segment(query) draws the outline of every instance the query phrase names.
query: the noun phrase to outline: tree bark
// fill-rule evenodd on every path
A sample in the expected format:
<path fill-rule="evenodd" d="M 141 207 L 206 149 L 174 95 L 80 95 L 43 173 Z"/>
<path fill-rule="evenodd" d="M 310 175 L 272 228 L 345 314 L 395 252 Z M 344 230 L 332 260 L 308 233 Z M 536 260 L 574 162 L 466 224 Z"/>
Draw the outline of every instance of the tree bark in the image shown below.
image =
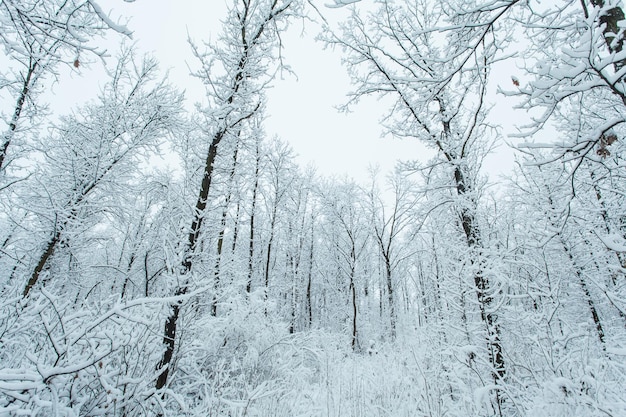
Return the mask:
<path fill-rule="evenodd" d="M 613 54 L 619 53 L 623 50 L 624 40 L 624 35 L 620 33 L 619 22 L 625 19 L 624 13 L 621 7 L 612 7 L 601 14 L 599 20 L 601 26 L 604 25 L 603 34 L 608 50 Z M 622 59 L 614 63 L 615 70 L 618 71 L 626 65 L 626 59 Z M 591 4 L 596 7 L 603 8 L 605 7 L 605 0 L 591 0 Z M 584 9 L 586 17 L 588 17 L 588 12 L 585 5 Z"/>
<path fill-rule="evenodd" d="M 570 249 L 561 235 L 559 235 L 561 244 L 570 261 L 579 284 L 583 293 L 596 329 L 596 331 L 600 345 L 603 351 L 606 351 L 605 334 L 601 320 L 584 278 L 582 270 L 578 265 Z"/>
<path fill-rule="evenodd" d="M 198 244 L 211 184 L 215 158 L 216 158 L 218 146 L 225 135 L 226 130 L 220 130 L 213 138 L 208 151 L 201 186 L 196 205 L 190 232 L 189 231 L 187 246 L 182 261 L 182 279 L 183 285 L 175 290 L 175 295 L 178 296 L 186 294 L 188 290 L 187 284 L 185 282 L 185 276 L 191 271 L 193 263 L 193 255 Z M 163 343 L 166 347 L 162 357 L 156 366 L 156 370 L 159 371 L 155 386 L 157 390 L 162 389 L 166 385 L 170 370 L 175 346 L 177 323 L 179 316 L 181 306 L 181 302 L 176 302 L 171 307 L 170 313 L 165 322 L 163 334 Z"/>
<path fill-rule="evenodd" d="M 312 328 L 312 297 L 311 292 L 312 288 L 312 276 L 314 256 L 314 243 L 315 237 L 313 227 L 314 229 L 313 214 L 311 217 L 311 238 L 309 252 L 309 260 L 307 280 L 306 295 L 306 310 L 308 321 L 308 328 Z"/>
<path fill-rule="evenodd" d="M 275 201 L 274 204 L 271 221 L 270 228 L 270 234 L 267 246 L 266 260 L 265 265 L 264 279 L 265 291 L 266 291 L 265 298 L 267 299 L 269 292 L 269 280 L 271 259 L 273 242 L 274 238 L 276 219 L 277 207 L 278 201 Z"/>
<path fill-rule="evenodd" d="M 249 295 L 251 291 L 254 261 L 255 223 L 256 207 L 258 188 L 259 184 L 260 162 L 259 140 L 257 138 L 256 149 L 255 168 L 253 189 L 251 206 L 250 223 L 249 243 L 248 266 L 248 274 L 246 286 L 246 291 Z"/>
<path fill-rule="evenodd" d="M 59 243 L 61 236 L 61 230 L 57 230 L 57 231 L 47 244 L 46 249 L 40 258 L 30 278 L 27 283 L 23 292 L 23 298 L 27 297 L 29 293 L 32 288 L 37 282 L 41 272 L 42 272 L 48 260 L 53 254 L 57 244 Z"/>
<path fill-rule="evenodd" d="M 229 208 L 232 197 L 232 184 L 235 176 L 237 163 L 239 140 L 239 133 L 238 131 L 237 141 L 233 155 L 233 161 L 228 180 L 228 188 L 220 223 L 220 230 L 218 235 L 216 261 L 214 276 L 214 292 L 211 307 L 211 316 L 217 316 L 217 301 L 220 283 L 221 263 L 222 254 Z"/>
<path fill-rule="evenodd" d="M 386 285 L 387 289 L 388 300 L 390 311 L 390 323 L 391 337 L 394 341 L 396 337 L 396 312 L 394 300 L 394 290 L 393 285 L 391 265 L 389 257 L 387 253 L 384 253 L 383 256 L 384 261 Z"/>
<path fill-rule="evenodd" d="M 350 283 L 349 288 L 351 293 L 352 315 L 352 335 L 351 346 L 353 351 L 355 351 L 357 347 L 357 307 L 356 292 L 354 280 L 354 271 L 352 271 L 350 278 Z"/>
<path fill-rule="evenodd" d="M 487 337 L 489 349 L 489 358 L 493 368 L 493 377 L 496 382 L 505 378 L 505 364 L 502 347 L 500 339 L 500 331 L 497 316 L 494 312 L 490 311 L 493 299 L 490 294 L 491 290 L 489 280 L 484 275 L 484 271 L 480 260 L 471 259 L 471 262 L 476 265 L 477 269 L 474 275 L 474 284 L 477 296 L 481 318 L 485 324 L 487 329 Z M 469 208 L 462 207 L 461 212 L 461 223 L 465 236 L 468 247 L 473 250 L 480 250 L 480 236 L 478 227 L 473 214 Z M 459 167 L 456 166 L 454 174 L 457 192 L 458 196 L 466 196 L 469 188 L 466 183 L 463 173 Z"/>
<path fill-rule="evenodd" d="M 27 73 L 22 85 L 22 89 L 18 98 L 11 121 L 9 123 L 9 130 L 5 133 L 3 143 L 0 150 L 0 171 L 4 168 L 4 164 L 8 148 L 16 132 L 19 120 L 30 91 L 33 80 L 33 77 L 38 67 L 38 62 L 31 57 Z"/>
<path fill-rule="evenodd" d="M 163 342 L 166 348 L 161 359 L 157 365 L 157 370 L 161 371 L 156 380 L 156 390 L 162 389 L 166 385 L 171 366 L 174 351 L 177 328 L 177 322 L 179 315 L 181 304 L 176 302 L 172 307 L 172 310 L 165 323 Z M 186 287 L 177 289 L 175 295 L 178 296 L 183 295 L 188 291 Z"/>

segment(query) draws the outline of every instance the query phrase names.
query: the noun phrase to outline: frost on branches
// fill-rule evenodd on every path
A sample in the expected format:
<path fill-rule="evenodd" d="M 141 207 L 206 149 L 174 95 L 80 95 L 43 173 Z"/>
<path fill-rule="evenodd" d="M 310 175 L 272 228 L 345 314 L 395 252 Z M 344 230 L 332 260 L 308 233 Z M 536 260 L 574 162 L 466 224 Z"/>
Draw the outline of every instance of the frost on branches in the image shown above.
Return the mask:
<path fill-rule="evenodd" d="M 125 47 L 113 58 L 99 95 L 55 118 L 43 110 L 39 93 L 62 71 L 89 78 L 88 61 L 105 53 L 94 46 L 98 36 L 131 33 L 95 1 L 4 1 L 0 1 L 0 37 L 11 71 L 2 72 L 0 98 L 7 103 L 0 164 L 0 415 L 50 416 L 457 416 L 626 416 L 626 238 L 624 10 L 621 1 L 595 0 L 536 1 L 508 0 L 326 1 L 319 39 L 341 53 L 352 82 L 343 110 L 360 111 L 359 102 L 380 111 L 382 132 L 427 145 L 429 158 L 411 154 L 388 176 L 372 168 L 368 179 L 325 177 L 313 168 L 302 168 L 287 138 L 267 137 L 264 126 L 271 89 L 288 71 L 290 25 L 299 20 L 315 30 L 320 11 L 310 2 L 291 0 L 232 0 L 217 35 L 190 41 L 193 77 L 205 87 L 204 101 L 186 109 L 182 94 L 159 70 L 156 60 Z M 503 141 L 504 128 L 517 127 L 516 160 L 508 178 L 487 178 L 482 164 Z M 521 126 L 497 115 L 499 106 L 514 106 L 530 119 Z"/>

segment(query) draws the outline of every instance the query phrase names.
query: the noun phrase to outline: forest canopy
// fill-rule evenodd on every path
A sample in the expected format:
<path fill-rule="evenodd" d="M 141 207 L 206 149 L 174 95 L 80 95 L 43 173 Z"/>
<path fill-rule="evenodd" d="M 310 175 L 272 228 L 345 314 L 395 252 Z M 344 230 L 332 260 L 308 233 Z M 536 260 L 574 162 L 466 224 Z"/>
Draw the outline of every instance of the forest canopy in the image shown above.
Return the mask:
<path fill-rule="evenodd" d="M 626 416 L 626 169 L 626 66 L 624 5 L 617 0 L 443 0 L 229 0 L 216 35 L 190 41 L 185 45 L 195 58 L 188 74 L 203 85 L 203 100 L 190 107 L 182 90 L 153 57 L 132 46 L 132 19 L 107 11 L 99 0 L 0 0 L 0 37 L 5 65 L 0 73 L 1 131 L 0 156 L 0 415 L 59 416 Z M 296 21 L 315 34 L 320 46 L 339 50 L 350 81 L 341 111 L 360 111 L 359 102 L 373 96 L 382 134 L 423 144 L 432 151 L 427 158 L 408 154 L 391 173 L 371 169 L 368 179 L 328 176 L 299 164 L 289 139 L 266 135 L 272 89 L 291 70 L 283 41 Z M 99 94 L 61 114 L 48 108 L 46 93 L 66 74 L 94 77 L 85 67 L 105 67 Z M 516 162 L 508 178 L 488 179 L 483 163 L 500 146 L 512 146 Z M 518 67 L 505 86 L 493 81 L 499 68 L 512 63 Z M 499 118 L 498 106 L 514 107 L 524 122 Z M 164 157 L 175 162 L 167 168 L 154 163 Z M 113 52 L 102 46 L 104 41 L 117 45 Z"/>

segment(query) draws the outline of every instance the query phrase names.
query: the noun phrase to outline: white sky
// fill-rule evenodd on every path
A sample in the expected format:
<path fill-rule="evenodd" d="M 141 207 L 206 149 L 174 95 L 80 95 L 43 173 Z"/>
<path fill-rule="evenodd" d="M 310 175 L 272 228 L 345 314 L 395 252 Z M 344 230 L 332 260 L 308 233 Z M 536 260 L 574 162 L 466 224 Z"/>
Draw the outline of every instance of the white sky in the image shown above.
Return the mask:
<path fill-rule="evenodd" d="M 298 78 L 285 73 L 285 78 L 276 80 L 268 96 L 268 118 L 265 126 L 268 137 L 275 135 L 289 142 L 299 156 L 299 161 L 303 166 L 312 162 L 321 174 L 353 177 L 358 180 L 366 179 L 369 165 L 380 165 L 382 172 L 390 171 L 398 159 L 427 161 L 430 153 L 418 140 L 381 138 L 381 129 L 378 122 L 386 110 L 385 105 L 372 99 L 361 103 L 352 114 L 340 114 L 334 107 L 346 101 L 346 94 L 350 89 L 350 81 L 341 62 L 340 51 L 324 50 L 322 44 L 313 40 L 319 29 L 310 22 L 295 22 L 283 37 L 285 62 L 291 66 Z M 171 82 L 185 90 L 189 105 L 202 100 L 203 88 L 198 81 L 189 75 L 190 69 L 197 67 L 187 42 L 188 35 L 197 42 L 215 39 L 221 30 L 220 20 L 225 16 L 226 0 L 139 0 L 129 3 L 118 0 L 99 0 L 99 4 L 115 19 L 121 17 L 121 22 L 128 18 L 127 26 L 134 32 L 133 40 L 142 52 L 152 52 L 160 62 L 162 69 L 169 69 Z M 70 89 L 78 101 L 93 98 L 105 80 L 103 72 L 97 68 L 99 64 L 94 64 L 87 68 L 81 68 L 80 76 L 75 73 L 62 78 L 54 90 L 57 96 Z M 492 177 L 511 168 L 512 162 L 510 149 L 488 158 L 485 167 Z M 323 7 L 324 0 L 319 0 L 320 9 L 333 20 L 346 15 L 345 9 L 328 9 Z M 498 122 L 511 125 L 512 112 L 505 112 Z M 502 81 L 510 83 L 510 74 L 503 74 Z M 112 55 L 117 51 L 113 42 L 109 48 Z M 65 83 L 73 84 L 67 89 Z M 61 108 L 56 113 L 65 113 Z"/>

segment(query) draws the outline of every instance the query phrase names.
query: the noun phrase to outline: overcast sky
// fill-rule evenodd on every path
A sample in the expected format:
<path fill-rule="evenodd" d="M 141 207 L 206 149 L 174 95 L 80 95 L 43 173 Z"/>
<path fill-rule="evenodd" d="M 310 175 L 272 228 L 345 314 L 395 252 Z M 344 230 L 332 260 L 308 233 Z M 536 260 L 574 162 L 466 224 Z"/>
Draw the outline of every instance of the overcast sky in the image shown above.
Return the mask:
<path fill-rule="evenodd" d="M 319 173 L 327 175 L 347 175 L 361 181 L 366 178 L 369 165 L 380 165 L 382 172 L 390 171 L 398 159 L 428 160 L 430 153 L 418 140 L 382 138 L 379 121 L 386 109 L 385 104 L 374 99 L 364 101 L 350 114 L 339 113 L 335 107 L 345 102 L 347 93 L 351 87 L 345 68 L 341 64 L 341 51 L 324 50 L 323 45 L 314 39 L 319 29 L 314 23 L 298 21 L 292 24 L 288 33 L 283 36 L 285 62 L 291 66 L 297 77 L 287 74 L 281 79 L 277 79 L 268 95 L 266 130 L 269 138 L 276 135 L 292 144 L 302 166 L 311 163 L 317 167 Z M 189 105 L 202 100 L 203 87 L 190 74 L 190 70 L 197 67 L 187 42 L 188 36 L 198 42 L 216 39 L 221 29 L 220 19 L 225 17 L 227 0 L 139 0 L 129 3 L 118 0 L 99 0 L 99 4 L 115 19 L 125 22 L 134 33 L 133 40 L 142 52 L 153 52 L 160 62 L 162 69 L 169 69 L 172 83 L 185 90 Z M 65 83 L 70 83 L 70 89 L 77 92 L 77 101 L 92 98 L 97 92 L 97 87 L 105 82 L 104 73 L 94 64 L 87 68 L 81 68 L 81 74 L 66 75 L 55 89 L 57 95 L 66 91 Z M 500 152 L 487 160 L 486 167 L 494 176 L 509 169 L 511 165 L 510 151 Z M 333 21 L 347 17 L 347 9 L 328 9 L 323 7 L 324 0 L 319 0 L 320 9 Z M 510 124 L 511 113 L 504 113 L 501 121 Z M 115 44 L 111 43 L 110 52 L 115 55 Z M 510 81 L 510 76 L 505 74 L 501 79 Z"/>

